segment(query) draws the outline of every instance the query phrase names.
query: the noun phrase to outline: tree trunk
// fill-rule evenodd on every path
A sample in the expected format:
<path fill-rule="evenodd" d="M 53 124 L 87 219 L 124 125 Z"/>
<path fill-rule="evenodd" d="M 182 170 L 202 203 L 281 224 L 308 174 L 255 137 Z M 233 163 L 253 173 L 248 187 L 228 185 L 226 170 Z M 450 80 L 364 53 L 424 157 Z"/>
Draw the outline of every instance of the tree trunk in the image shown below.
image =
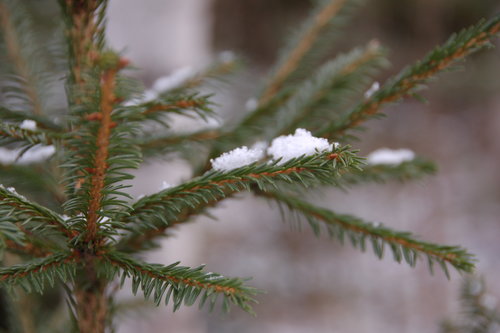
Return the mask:
<path fill-rule="evenodd" d="M 105 333 L 105 329 L 107 324 L 107 311 L 106 282 L 102 280 L 95 279 L 93 283 L 89 284 L 88 283 L 77 285 L 75 289 L 76 304 L 77 308 L 76 310 L 77 314 L 78 326 L 80 333 Z"/>

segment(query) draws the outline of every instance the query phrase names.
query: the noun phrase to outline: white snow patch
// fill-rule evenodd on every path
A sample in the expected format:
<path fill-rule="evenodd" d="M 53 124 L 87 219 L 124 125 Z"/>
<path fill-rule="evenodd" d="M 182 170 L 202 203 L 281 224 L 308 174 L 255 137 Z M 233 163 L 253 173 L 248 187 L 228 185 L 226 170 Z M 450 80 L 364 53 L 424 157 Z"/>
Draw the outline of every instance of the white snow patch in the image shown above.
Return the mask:
<path fill-rule="evenodd" d="M 398 165 L 404 162 L 410 161 L 415 158 L 415 153 L 408 149 L 400 149 L 394 150 L 387 148 L 383 148 L 376 150 L 371 153 L 367 157 L 367 163 L 371 165 L 377 165 L 381 164 L 390 165 Z"/>
<path fill-rule="evenodd" d="M 222 155 L 214 159 L 211 159 L 212 169 L 220 171 L 229 171 L 256 162 L 264 157 L 264 151 L 261 149 L 249 149 L 245 146 L 243 146 L 222 154 Z"/>
<path fill-rule="evenodd" d="M 280 163 L 283 163 L 291 159 L 299 157 L 306 154 L 307 156 L 315 154 L 319 152 L 330 151 L 333 149 L 333 145 L 329 143 L 327 139 L 314 137 L 310 132 L 304 129 L 298 128 L 293 135 L 280 136 L 272 140 L 271 146 L 267 149 L 267 153 L 275 159 L 281 159 Z"/>
<path fill-rule="evenodd" d="M 170 75 L 161 77 L 156 80 L 153 84 L 152 89 L 157 92 L 162 92 L 166 91 L 171 90 L 180 86 L 193 76 L 196 72 L 192 67 L 183 67 L 176 70 Z"/>
<path fill-rule="evenodd" d="M 0 188 L 2 188 L 10 192 L 15 195 L 19 198 L 26 200 L 26 198 L 22 195 L 18 193 L 17 192 L 15 188 L 13 187 L 7 187 L 7 188 L 2 184 L 0 184 Z"/>
<path fill-rule="evenodd" d="M 37 125 L 35 121 L 27 119 L 28 120 L 23 120 L 19 127 L 22 129 L 33 131 L 34 131 L 37 129 Z"/>
<path fill-rule="evenodd" d="M 13 164 L 25 165 L 43 161 L 47 159 L 55 153 L 55 147 L 52 145 L 47 146 L 41 145 L 40 146 L 36 146 L 30 149 L 26 152 L 18 159 L 17 159 L 22 150 L 20 149 L 8 149 L 0 146 L 0 164 L 8 165 Z"/>
<path fill-rule="evenodd" d="M 254 111 L 258 106 L 258 100 L 255 98 L 251 98 L 246 101 L 245 106 L 246 111 Z"/>
<path fill-rule="evenodd" d="M 379 82 L 375 81 L 368 90 L 364 93 L 364 97 L 367 99 L 369 98 L 376 92 L 380 89 L 380 85 Z"/>

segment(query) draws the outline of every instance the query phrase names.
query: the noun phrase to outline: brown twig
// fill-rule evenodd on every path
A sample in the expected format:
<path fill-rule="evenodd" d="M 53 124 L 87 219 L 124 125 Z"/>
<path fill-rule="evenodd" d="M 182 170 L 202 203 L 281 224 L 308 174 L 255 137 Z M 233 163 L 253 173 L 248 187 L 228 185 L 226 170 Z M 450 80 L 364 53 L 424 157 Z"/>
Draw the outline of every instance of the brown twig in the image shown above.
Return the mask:
<path fill-rule="evenodd" d="M 98 131 L 96 141 L 97 149 L 94 160 L 94 166 L 91 179 L 90 195 L 90 199 L 87 217 L 87 230 L 86 241 L 89 242 L 95 241 L 97 230 L 97 221 L 99 217 L 98 213 L 101 207 L 102 195 L 102 191 L 104 187 L 106 171 L 108 166 L 106 161 L 108 157 L 109 141 L 112 123 L 111 115 L 115 98 L 114 89 L 115 91 L 115 81 L 116 69 L 108 69 L 102 74 L 101 97 L 100 111 L 102 116 L 100 120 L 101 124 Z"/>

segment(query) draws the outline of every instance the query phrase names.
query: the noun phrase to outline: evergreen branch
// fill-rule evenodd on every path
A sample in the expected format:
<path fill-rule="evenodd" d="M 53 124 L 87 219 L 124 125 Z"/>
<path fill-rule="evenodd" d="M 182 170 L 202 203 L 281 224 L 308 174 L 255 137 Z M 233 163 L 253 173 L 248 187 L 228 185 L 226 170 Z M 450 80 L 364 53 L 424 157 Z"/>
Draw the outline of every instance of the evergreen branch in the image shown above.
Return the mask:
<path fill-rule="evenodd" d="M 16 186 L 21 192 L 30 193 L 34 195 L 43 195 L 45 199 L 48 199 L 48 206 L 51 207 L 56 203 L 60 204 L 60 203 L 64 202 L 64 195 L 60 190 L 58 182 L 54 177 L 46 168 L 40 165 L 20 165 L 16 164 L 10 165 L 6 165 L 0 164 L 0 182 L 6 187 Z M 46 195 L 50 193 L 50 197 Z"/>
<path fill-rule="evenodd" d="M 179 262 L 166 266 L 140 262 L 124 254 L 110 252 L 103 255 L 103 259 L 122 270 L 122 283 L 126 277 L 132 277 L 132 289 L 135 294 L 140 287 L 143 291 L 146 299 L 153 295 L 154 304 L 159 305 L 163 299 L 166 305 L 172 296 L 174 312 L 182 305 L 193 305 L 200 297 L 200 308 L 208 301 L 212 310 L 220 294 L 223 298 L 223 310 L 228 311 L 231 303 L 237 305 L 245 311 L 253 313 L 250 303 L 256 302 L 252 297 L 259 292 L 255 289 L 244 285 L 245 280 L 234 278 L 228 278 L 215 273 L 206 273 L 202 271 L 203 266 L 193 268 L 178 266 Z"/>
<path fill-rule="evenodd" d="M 28 255 L 33 257 L 40 258 L 46 257 L 53 254 L 49 251 L 32 243 L 31 241 L 24 244 L 20 244 L 17 242 L 10 240 L 6 240 L 5 243 L 7 250 L 13 253 L 24 255 Z M 1 244 L 0 249 L 1 251 Z"/>
<path fill-rule="evenodd" d="M 8 123 L 2 123 L 0 126 L 0 142 L 10 143 L 15 142 L 20 142 L 25 143 L 31 146 L 39 144 L 46 145 L 52 145 L 55 141 L 59 141 L 63 136 L 50 130 L 44 130 L 40 129 L 32 130 L 23 129 L 16 125 Z"/>
<path fill-rule="evenodd" d="M 103 28 L 99 19 L 104 11 L 106 1 L 102 0 L 91 0 L 87 1 L 71 0 L 59 0 L 64 13 L 63 17 L 67 19 L 67 24 L 68 28 L 67 32 L 70 55 L 70 66 L 73 84 L 74 82 L 80 91 L 76 92 L 77 97 L 74 101 L 78 104 L 86 101 L 85 92 L 89 90 L 87 73 L 92 72 L 92 66 L 96 57 L 103 46 Z"/>
<path fill-rule="evenodd" d="M 368 99 L 357 106 L 336 123 L 329 125 L 325 127 L 315 134 L 330 138 L 339 138 L 343 136 L 346 131 L 354 128 L 363 122 L 375 116 L 381 107 L 388 103 L 396 102 L 405 97 L 414 95 L 425 84 L 435 75 L 447 69 L 470 54 L 479 50 L 486 46 L 490 45 L 490 39 L 497 35 L 500 30 L 500 14 L 489 21 L 481 21 L 476 25 L 464 30 L 448 39 L 443 45 L 436 48 L 420 61 L 414 65 L 405 69 L 393 78 L 387 81 L 380 90 L 376 92 Z"/>
<path fill-rule="evenodd" d="M 334 153 L 329 152 L 293 159 L 283 164 L 253 164 L 226 172 L 211 171 L 186 183 L 145 197 L 136 202 L 128 215 L 123 217 L 124 226 L 131 234 L 120 245 L 135 243 L 147 230 L 156 229 L 162 231 L 176 223 L 186 221 L 189 217 L 237 192 L 248 190 L 255 186 L 264 191 L 271 187 L 276 187 L 280 182 L 301 184 L 306 187 L 322 184 L 329 184 L 336 183 L 341 171 L 360 168 L 360 159 L 345 147 Z M 157 232 L 153 231 L 145 236 L 148 240 L 150 236 L 157 236 Z"/>
<path fill-rule="evenodd" d="M 76 257 L 70 253 L 58 253 L 47 257 L 34 260 L 25 264 L 21 264 L 8 267 L 4 267 L 0 268 L 0 285 L 10 286 L 18 284 L 28 292 L 34 291 L 40 293 L 42 292 L 46 281 L 53 287 L 56 280 L 67 281 L 72 280 L 75 274 L 75 261 Z"/>
<path fill-rule="evenodd" d="M 330 121 L 335 114 L 331 109 L 332 104 L 339 106 L 341 100 L 347 98 L 350 93 L 356 91 L 356 86 L 365 85 L 369 80 L 371 75 L 379 69 L 385 66 L 387 62 L 384 56 L 384 52 L 376 41 L 372 41 L 365 48 L 358 48 L 346 54 L 342 54 L 320 67 L 309 79 L 298 85 L 296 92 L 287 100 L 283 106 L 277 109 L 275 123 L 277 124 L 276 129 L 268 138 L 286 134 L 297 128 L 311 128 Z M 325 106 L 329 112 L 325 112 Z"/>
<path fill-rule="evenodd" d="M 396 231 L 384 226 L 377 226 L 350 215 L 338 214 L 326 209 L 318 207 L 306 202 L 285 194 L 270 191 L 260 193 L 267 198 L 271 199 L 306 218 L 316 235 L 320 233 L 322 225 L 326 229 L 329 235 L 343 243 L 346 236 L 350 239 L 352 245 L 364 251 L 366 241 L 370 240 L 374 253 L 382 259 L 385 245 L 389 246 L 396 261 L 400 263 L 403 258 L 411 267 L 415 266 L 418 258 L 426 257 L 432 273 L 434 263 L 438 263 L 449 278 L 447 264 L 452 265 L 458 272 L 471 272 L 474 268 L 474 256 L 461 247 L 434 244 L 417 240 L 411 233 Z"/>
<path fill-rule="evenodd" d="M 332 22 L 351 1 L 349 0 L 328 0 L 319 2 L 319 5 L 314 10 L 310 18 L 305 23 L 296 39 L 292 40 L 286 51 L 278 62 L 277 68 L 274 72 L 272 77 L 260 97 L 259 104 L 263 105 L 269 102 L 279 91 L 292 74 L 295 72 L 304 58 L 311 50 L 321 34 L 325 32 L 328 28 L 332 28 Z"/>
<path fill-rule="evenodd" d="M 90 198 L 87 216 L 87 231 L 86 238 L 87 242 L 94 241 L 96 236 L 98 227 L 97 223 L 99 216 L 98 212 L 101 208 L 102 192 L 105 185 L 105 181 L 106 171 L 108 167 L 107 162 L 109 151 L 110 137 L 112 124 L 111 115 L 115 98 L 114 94 L 116 69 L 108 69 L 102 74 L 101 99 L 101 106 L 100 110 L 101 120 L 101 124 L 98 131 L 96 141 L 97 150 L 94 159 L 94 167 L 93 174 L 91 178 L 90 193 Z"/>
<path fill-rule="evenodd" d="M 8 56 L 16 69 L 17 74 L 21 76 L 24 82 L 23 82 L 22 86 L 33 108 L 33 112 L 36 116 L 42 114 L 42 107 L 40 99 L 36 90 L 35 76 L 29 66 L 33 65 L 35 59 L 26 59 L 26 52 L 23 52 L 19 38 L 28 36 L 31 32 L 26 22 L 27 18 L 26 14 L 19 3 L 15 3 L 16 8 L 12 8 L 14 11 L 18 13 L 17 17 L 12 17 L 11 8 L 6 3 L 0 3 L 0 28 L 3 32 L 5 42 Z M 19 27 L 20 24 L 24 25 L 23 29 Z M 16 31 L 16 28 L 20 28 L 22 31 Z M 22 14 L 22 18 L 18 17 Z"/>
<path fill-rule="evenodd" d="M 427 175 L 431 175 L 435 173 L 437 169 L 436 165 L 432 162 L 419 158 L 396 165 L 370 165 L 364 166 L 362 171 L 355 171 L 343 174 L 340 183 L 350 185 L 369 182 L 382 183 L 395 179 L 401 181 L 403 181 L 419 179 Z"/>
<path fill-rule="evenodd" d="M 21 111 L 13 111 L 3 106 L 0 106 L 0 119 L 5 122 L 6 121 L 11 121 L 17 123 L 19 123 L 25 120 L 32 120 L 36 122 L 38 127 L 44 129 L 48 129 L 53 131 L 58 132 L 62 131 L 62 127 L 56 124 L 49 118 L 41 115 L 29 114 L 25 112 Z"/>
<path fill-rule="evenodd" d="M 371 41 L 366 47 L 357 48 L 346 54 L 342 54 L 324 64 L 313 73 L 310 78 L 305 79 L 292 90 L 288 91 L 286 96 L 279 103 L 275 100 L 271 103 L 258 108 L 249 114 L 230 132 L 222 136 L 209 157 L 218 156 L 222 151 L 226 151 L 241 145 L 251 145 L 249 138 L 254 141 L 256 137 L 262 140 L 269 140 L 277 136 L 287 134 L 298 128 L 305 128 L 313 131 L 333 121 L 339 117 L 339 111 L 348 104 L 352 103 L 352 98 L 360 93 L 361 89 L 365 89 L 373 74 L 387 65 L 384 51 L 377 41 Z M 268 126 L 269 122 L 276 125 Z M 332 111 L 332 105 L 336 106 Z"/>
<path fill-rule="evenodd" d="M 163 116 L 175 114 L 188 117 L 199 116 L 202 120 L 207 120 L 209 116 L 214 116 L 214 112 L 210 107 L 212 104 L 209 99 L 211 95 L 200 96 L 197 94 L 189 94 L 171 95 L 169 94 L 152 101 L 140 104 L 137 107 L 143 111 L 140 114 L 140 121 L 150 120 L 158 122 L 166 127 L 170 127 Z"/>
<path fill-rule="evenodd" d="M 71 238 L 75 235 L 74 234 L 58 214 L 47 208 L 32 202 L 25 198 L 24 196 L 17 194 L 13 188 L 6 188 L 0 185 L 0 212 L 2 216 L 14 218 L 16 222 L 20 222 L 27 223 L 32 221 L 54 227 L 57 230 Z"/>
<path fill-rule="evenodd" d="M 214 62 L 205 69 L 198 72 L 193 76 L 189 78 L 180 86 L 166 92 L 170 93 L 178 93 L 192 90 L 203 85 L 212 79 L 222 80 L 221 79 L 222 76 L 226 76 L 231 74 L 240 67 L 240 62 L 237 60 L 226 61 L 222 59 Z"/>

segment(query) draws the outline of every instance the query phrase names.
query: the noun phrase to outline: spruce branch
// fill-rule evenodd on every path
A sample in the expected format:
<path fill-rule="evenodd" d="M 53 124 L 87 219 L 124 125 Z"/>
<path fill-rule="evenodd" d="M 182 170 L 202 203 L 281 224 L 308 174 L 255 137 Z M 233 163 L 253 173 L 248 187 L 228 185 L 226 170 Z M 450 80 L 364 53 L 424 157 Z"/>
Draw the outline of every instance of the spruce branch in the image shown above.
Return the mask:
<path fill-rule="evenodd" d="M 135 294 L 140 287 L 143 291 L 146 299 L 152 296 L 155 304 L 159 305 L 163 300 L 167 305 L 172 297 L 174 312 L 182 305 L 192 305 L 200 298 L 200 308 L 208 301 L 211 310 L 215 306 L 218 296 L 223 296 L 223 310 L 228 311 L 231 303 L 238 306 L 248 312 L 253 313 L 250 303 L 256 302 L 252 297 L 259 292 L 255 289 L 244 285 L 245 280 L 236 278 L 227 278 L 219 274 L 203 272 L 203 266 L 192 268 L 179 266 L 179 262 L 166 266 L 155 264 L 149 264 L 138 261 L 127 255 L 115 252 L 109 252 L 103 255 L 103 259 L 123 271 L 121 278 L 122 282 L 128 277 L 132 278 L 132 289 Z"/>
<path fill-rule="evenodd" d="M 415 159 L 396 165 L 386 165 L 382 164 L 376 165 L 369 165 L 363 166 L 361 171 L 355 171 L 343 174 L 340 180 L 341 185 L 348 185 L 361 184 L 369 182 L 384 183 L 390 180 L 398 180 L 400 181 L 415 180 L 419 179 L 425 176 L 434 174 L 437 169 L 435 163 L 421 158 L 415 158 Z"/>
<path fill-rule="evenodd" d="M 87 228 L 86 241 L 89 242 L 95 240 L 98 228 L 97 223 L 99 216 L 98 212 L 101 207 L 106 171 L 108 167 L 107 163 L 111 129 L 112 125 L 111 114 L 115 100 L 114 94 L 116 69 L 112 68 L 105 71 L 102 75 L 101 98 L 101 109 L 100 107 L 101 123 L 97 135 L 96 142 L 97 150 L 94 159 L 94 167 L 93 174 L 91 178 L 90 193 L 90 201 L 88 206 L 87 219 Z"/>
<path fill-rule="evenodd" d="M 429 268 L 432 274 L 434 264 L 438 263 L 449 279 L 447 264 L 451 265 L 459 272 L 471 272 L 474 268 L 474 256 L 461 247 L 441 245 L 417 240 L 411 233 L 407 232 L 396 231 L 384 226 L 379 226 L 364 221 L 351 215 L 339 214 L 329 210 L 315 206 L 298 198 L 274 191 L 260 192 L 263 196 L 285 206 L 292 211 L 298 213 L 308 221 L 315 234 L 319 236 L 322 226 L 332 238 L 337 238 L 342 244 L 346 237 L 351 241 L 352 245 L 364 251 L 366 247 L 366 242 L 371 242 L 374 253 L 381 259 L 386 245 L 390 248 L 396 262 L 406 261 L 412 267 L 416 265 L 418 259 L 423 257 L 427 259 Z"/>
<path fill-rule="evenodd" d="M 386 104 L 398 101 L 405 97 L 414 95 L 433 77 L 437 74 L 449 68 L 470 54 L 490 45 L 490 40 L 497 35 L 500 30 L 500 14 L 488 21 L 481 20 L 479 23 L 452 36 L 443 45 L 436 48 L 420 61 L 414 65 L 406 68 L 393 78 L 388 80 L 383 86 L 368 99 L 364 101 L 347 113 L 337 122 L 328 125 L 314 134 L 334 139 L 343 137 L 347 131 L 355 128 L 363 122 L 377 115 L 381 107 Z"/>
<path fill-rule="evenodd" d="M 46 129 L 51 130 L 55 132 L 62 132 L 62 127 L 56 124 L 48 117 L 41 115 L 30 114 L 26 112 L 22 111 L 14 111 L 4 106 L 0 106 L 0 119 L 5 122 L 20 123 L 25 120 L 32 120 L 36 122 L 38 128 Z"/>
<path fill-rule="evenodd" d="M 62 135 L 49 130 L 44 130 L 40 129 L 32 130 L 23 129 L 17 125 L 9 123 L 2 123 L 0 126 L 0 142 L 5 144 L 17 142 L 25 144 L 31 147 L 38 144 L 45 145 L 52 145 L 56 141 L 60 141 Z"/>
<path fill-rule="evenodd" d="M 11 164 L 7 165 L 0 164 L 0 173 L 2 182 L 5 187 L 10 187 L 15 186 L 22 192 L 27 193 L 31 193 L 34 195 L 43 193 L 46 199 L 48 199 L 50 207 L 60 204 L 64 201 L 64 196 L 58 185 L 59 185 L 53 174 L 52 174 L 43 166 Z M 41 178 L 40 175 L 44 175 Z M 51 194 L 48 197 L 47 194 Z"/>
<path fill-rule="evenodd" d="M 251 189 L 252 184 L 262 190 L 266 190 L 269 186 L 276 187 L 280 182 L 289 183 L 297 183 L 307 187 L 323 184 L 331 184 L 336 182 L 341 170 L 358 169 L 361 162 L 359 158 L 346 147 L 338 149 L 338 153 L 327 152 L 293 159 L 282 164 L 275 163 L 271 164 L 253 164 L 225 172 L 211 170 L 204 175 L 186 183 L 142 198 L 133 205 L 132 209 L 124 219 L 124 228 L 134 233 L 141 234 L 150 229 L 155 229 L 161 226 L 170 226 L 177 221 L 180 216 L 182 221 L 187 217 L 235 193 Z"/>
<path fill-rule="evenodd" d="M 105 0 L 90 0 L 86 1 L 76 0 L 59 0 L 61 6 L 65 14 L 63 17 L 66 19 L 68 28 L 67 33 L 70 57 L 71 82 L 77 85 L 72 93 L 76 96 L 71 100 L 78 104 L 86 102 L 86 98 L 93 95 L 92 88 L 89 84 L 90 74 L 93 70 L 93 66 L 95 58 L 103 48 L 104 44 L 104 15 L 107 3 Z M 87 92 L 89 96 L 85 96 Z"/>
<path fill-rule="evenodd" d="M 0 27 L 3 33 L 4 41 L 10 62 L 14 65 L 16 73 L 21 77 L 22 81 L 21 85 L 32 107 L 32 110 L 35 115 L 42 115 L 42 104 L 37 89 L 37 75 L 33 72 L 33 68 L 36 63 L 37 55 L 30 49 L 25 49 L 33 47 L 34 39 L 21 41 L 21 38 L 28 38 L 33 35 L 33 30 L 31 26 L 27 15 L 24 9 L 19 2 L 7 1 L 0 2 Z"/>
<path fill-rule="evenodd" d="M 339 26 L 335 19 L 340 23 L 345 20 L 344 16 L 347 16 L 350 11 L 351 7 L 356 5 L 360 1 L 350 0 L 326 0 L 319 1 L 310 16 L 305 22 L 295 37 L 288 44 L 277 63 L 276 69 L 274 70 L 270 80 L 263 91 L 259 100 L 259 105 L 267 104 L 279 92 L 290 77 L 300 66 L 304 59 L 315 47 L 319 38 L 323 34 L 327 34 L 328 30 L 337 30 Z"/>
<path fill-rule="evenodd" d="M 30 201 L 23 196 L 18 194 L 14 189 L 6 188 L 0 185 L 0 211 L 3 216 L 9 217 L 15 221 L 13 222 L 22 222 L 24 223 L 33 222 L 41 224 L 37 229 L 44 229 L 49 228 L 54 229 L 69 237 L 73 237 L 74 233 L 60 216 L 56 213 L 47 208 Z"/>
<path fill-rule="evenodd" d="M 42 292 L 46 283 L 49 282 L 50 286 L 54 286 L 57 279 L 63 282 L 72 280 L 75 274 L 75 264 L 77 260 L 74 254 L 70 253 L 58 253 L 47 257 L 33 260 L 25 264 L 20 264 L 8 267 L 0 268 L 0 285 L 8 286 L 19 285 L 28 292 Z"/>
<path fill-rule="evenodd" d="M 207 67 L 203 69 L 198 71 L 193 75 L 186 80 L 179 86 L 175 87 L 172 89 L 165 91 L 161 94 L 161 97 L 167 95 L 165 93 L 171 94 L 188 93 L 192 92 L 196 88 L 203 86 L 210 82 L 214 80 L 220 81 L 226 76 L 234 73 L 241 65 L 239 59 L 233 58 L 235 59 L 218 59 L 211 64 Z"/>
<path fill-rule="evenodd" d="M 311 77 L 297 86 L 296 91 L 284 104 L 276 110 L 275 120 L 277 129 L 268 137 L 287 134 L 300 127 L 309 129 L 314 128 L 331 120 L 336 114 L 330 105 L 336 105 L 339 109 L 344 99 L 348 99 L 351 93 L 359 90 L 360 86 L 365 86 L 373 74 L 387 65 L 384 51 L 377 41 L 372 41 L 365 47 L 357 48 L 346 54 L 341 54 L 334 59 L 321 66 Z"/>
<path fill-rule="evenodd" d="M 189 94 L 166 94 L 154 100 L 142 103 L 136 106 L 141 112 L 137 114 L 140 118 L 138 119 L 144 127 L 147 121 L 154 121 L 168 128 L 170 127 L 168 116 L 173 115 L 177 115 L 192 118 L 198 117 L 206 121 L 215 115 L 211 107 L 214 104 L 210 101 L 211 95 L 201 95 L 197 93 L 191 93 Z"/>

